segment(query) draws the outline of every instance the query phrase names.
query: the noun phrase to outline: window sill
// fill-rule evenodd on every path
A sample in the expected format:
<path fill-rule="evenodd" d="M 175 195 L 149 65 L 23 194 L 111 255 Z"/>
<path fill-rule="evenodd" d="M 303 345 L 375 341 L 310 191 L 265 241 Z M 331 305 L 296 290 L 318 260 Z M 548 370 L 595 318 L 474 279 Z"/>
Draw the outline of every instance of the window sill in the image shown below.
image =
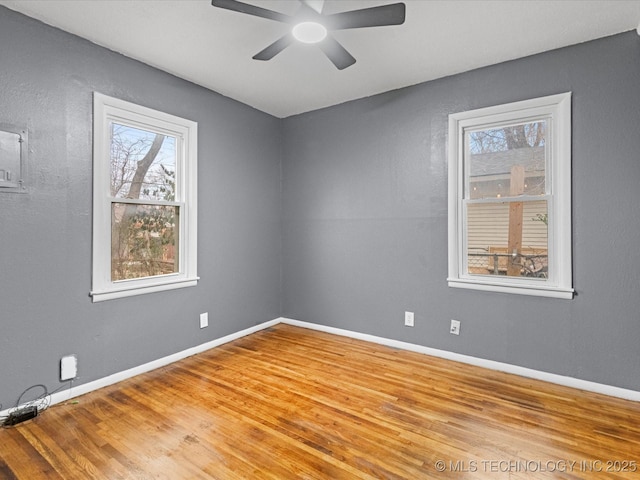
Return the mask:
<path fill-rule="evenodd" d="M 196 286 L 200 277 L 193 278 L 187 278 L 180 280 L 172 280 L 171 282 L 150 284 L 146 285 L 132 286 L 99 290 L 90 292 L 93 303 L 109 300 L 163 291 Z"/>
<path fill-rule="evenodd" d="M 520 285 L 506 284 L 498 282 L 482 281 L 471 279 L 447 279 L 449 287 L 486 291 L 534 296 L 538 296 L 563 299 L 572 299 L 575 291 L 571 288 L 567 288 L 544 285 Z"/>

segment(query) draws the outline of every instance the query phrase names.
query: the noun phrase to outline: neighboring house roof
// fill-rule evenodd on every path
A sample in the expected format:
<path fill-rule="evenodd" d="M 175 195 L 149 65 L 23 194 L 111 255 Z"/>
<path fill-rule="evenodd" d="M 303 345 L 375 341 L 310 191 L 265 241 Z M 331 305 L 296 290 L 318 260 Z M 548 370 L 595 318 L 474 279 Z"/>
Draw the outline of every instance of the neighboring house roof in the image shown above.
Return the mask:
<path fill-rule="evenodd" d="M 512 167 L 518 165 L 523 165 L 526 172 L 544 172 L 545 168 L 545 146 L 532 147 L 508 150 L 504 151 L 471 155 L 470 162 L 470 177 L 481 177 L 493 175 L 509 175 Z"/>

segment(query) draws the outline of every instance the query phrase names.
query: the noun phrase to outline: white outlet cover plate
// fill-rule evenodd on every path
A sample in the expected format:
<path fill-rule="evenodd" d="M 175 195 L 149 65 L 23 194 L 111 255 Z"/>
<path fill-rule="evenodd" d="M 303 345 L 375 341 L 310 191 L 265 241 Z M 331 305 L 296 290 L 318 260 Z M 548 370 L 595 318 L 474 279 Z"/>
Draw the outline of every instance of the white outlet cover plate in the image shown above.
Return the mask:
<path fill-rule="evenodd" d="M 405 326 L 414 326 L 414 312 L 411 312 L 405 311 Z"/>
<path fill-rule="evenodd" d="M 454 334 L 455 335 L 459 335 L 460 333 L 460 321 L 454 320 L 452 318 L 451 322 L 450 333 Z"/>
<path fill-rule="evenodd" d="M 204 328 L 208 326 L 208 312 L 206 312 L 200 314 L 200 328 Z"/>

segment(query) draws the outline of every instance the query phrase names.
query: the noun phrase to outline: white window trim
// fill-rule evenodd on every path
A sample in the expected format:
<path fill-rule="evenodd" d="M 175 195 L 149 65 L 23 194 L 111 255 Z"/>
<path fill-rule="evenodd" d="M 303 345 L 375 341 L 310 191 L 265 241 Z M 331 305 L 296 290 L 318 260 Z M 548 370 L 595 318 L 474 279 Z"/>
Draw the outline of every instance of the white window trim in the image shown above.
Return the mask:
<path fill-rule="evenodd" d="M 94 302 L 174 289 L 195 286 L 199 278 L 197 274 L 197 123 L 172 115 L 94 92 L 93 174 L 93 256 L 92 289 L 90 293 Z M 111 207 L 110 186 L 110 125 L 113 121 L 168 134 L 176 138 L 179 144 L 182 173 L 179 177 L 178 191 L 184 192 L 175 204 L 180 205 L 179 266 L 177 273 L 152 277 L 111 282 Z"/>
<path fill-rule="evenodd" d="M 449 115 L 448 176 L 449 203 L 448 230 L 449 273 L 447 279 L 449 287 L 569 299 L 573 298 L 572 274 L 571 185 L 571 92 L 453 114 Z M 475 275 L 469 275 L 464 270 L 464 221 L 462 196 L 464 192 L 464 135 L 465 129 L 519 121 L 538 116 L 551 117 L 551 197 L 549 201 L 549 264 L 550 276 L 547 280 Z"/>

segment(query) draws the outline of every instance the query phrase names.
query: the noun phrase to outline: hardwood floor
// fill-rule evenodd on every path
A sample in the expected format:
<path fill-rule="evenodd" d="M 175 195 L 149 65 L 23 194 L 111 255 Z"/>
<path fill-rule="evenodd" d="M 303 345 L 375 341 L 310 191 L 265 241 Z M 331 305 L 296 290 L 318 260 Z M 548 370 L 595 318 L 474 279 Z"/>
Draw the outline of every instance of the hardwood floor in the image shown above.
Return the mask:
<path fill-rule="evenodd" d="M 640 478 L 640 404 L 536 381 L 396 349 L 281 324 L 182 361 L 52 407 L 37 418 L 16 427 L 0 430 L 0 479 L 280 479 L 567 478 Z"/>

